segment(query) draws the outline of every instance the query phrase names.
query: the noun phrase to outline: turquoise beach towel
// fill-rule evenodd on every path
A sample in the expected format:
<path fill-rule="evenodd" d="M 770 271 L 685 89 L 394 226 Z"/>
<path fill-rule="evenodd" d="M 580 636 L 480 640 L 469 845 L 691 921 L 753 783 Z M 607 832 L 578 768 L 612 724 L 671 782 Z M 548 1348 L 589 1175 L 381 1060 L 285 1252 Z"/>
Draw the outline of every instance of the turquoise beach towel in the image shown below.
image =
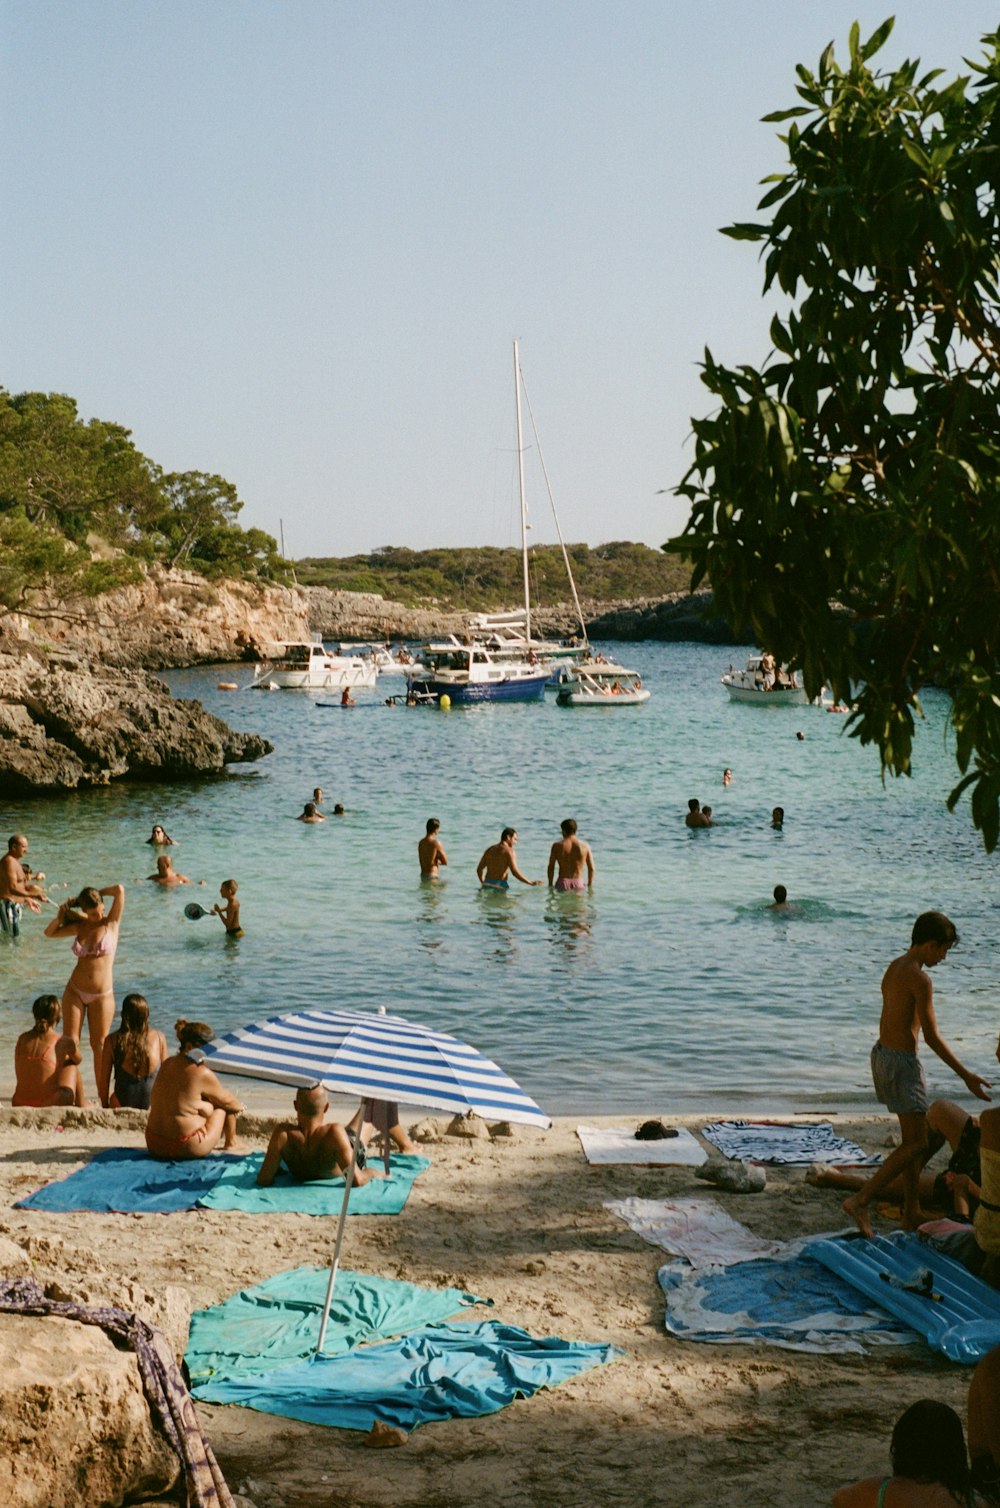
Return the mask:
<path fill-rule="evenodd" d="M 444 1324 L 425 1327 L 397 1340 L 332 1357 L 322 1356 L 245 1378 L 211 1379 L 195 1389 L 195 1397 L 211 1403 L 234 1403 L 304 1422 L 365 1431 L 377 1420 L 408 1430 L 429 1422 L 457 1417 L 474 1417 L 497 1411 L 521 1396 L 526 1397 L 623 1354 L 614 1346 L 534 1338 L 524 1331 L 492 1320 L 476 1325 Z"/>
<path fill-rule="evenodd" d="M 227 1158 L 222 1173 L 213 1186 L 199 1195 L 198 1206 L 203 1209 L 236 1210 L 245 1213 L 304 1213 L 317 1216 L 340 1214 L 346 1182 L 343 1177 L 300 1183 L 295 1182 L 284 1172 L 279 1173 L 276 1183 L 268 1188 L 256 1188 L 255 1180 L 264 1157 L 261 1152 L 236 1160 Z M 415 1179 L 432 1164 L 423 1156 L 394 1154 L 391 1161 L 391 1172 L 387 1178 L 375 1177 L 359 1188 L 352 1188 L 348 1208 L 349 1215 L 379 1214 L 392 1215 L 400 1213 L 405 1206 Z"/>
<path fill-rule="evenodd" d="M 63 1179 L 50 1183 L 17 1203 L 16 1207 L 61 1212 L 79 1211 L 169 1213 L 193 1208 L 201 1197 L 209 1192 L 234 1161 L 231 1156 L 210 1156 L 200 1160 L 165 1162 L 153 1159 L 144 1148 L 113 1148 L 98 1153 L 84 1166 Z"/>
<path fill-rule="evenodd" d="M 303 1267 L 283 1272 L 238 1293 L 218 1305 L 193 1313 L 185 1360 L 195 1397 L 203 1383 L 225 1379 L 238 1381 L 309 1357 L 315 1350 L 329 1278 L 329 1268 Z M 492 1302 L 455 1288 L 433 1290 L 410 1283 L 340 1269 L 338 1273 L 323 1354 L 341 1354 L 367 1342 L 382 1340 L 445 1319 L 472 1304 Z"/>

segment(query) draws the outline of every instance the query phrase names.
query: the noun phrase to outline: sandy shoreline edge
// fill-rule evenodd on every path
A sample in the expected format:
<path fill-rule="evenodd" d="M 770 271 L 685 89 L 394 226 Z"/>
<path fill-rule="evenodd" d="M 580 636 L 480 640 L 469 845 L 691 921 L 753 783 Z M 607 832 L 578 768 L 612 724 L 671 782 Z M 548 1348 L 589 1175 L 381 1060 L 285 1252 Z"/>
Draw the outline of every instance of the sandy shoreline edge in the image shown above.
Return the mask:
<path fill-rule="evenodd" d="M 759 1236 L 780 1240 L 843 1229 L 837 1196 L 805 1185 L 803 1168 L 768 1168 L 765 1192 L 742 1196 L 717 1192 L 685 1168 L 588 1166 L 575 1133 L 577 1124 L 635 1125 L 634 1115 L 560 1116 L 548 1132 L 517 1128 L 509 1139 L 465 1141 L 449 1137 L 426 1146 L 433 1166 L 418 1180 L 403 1215 L 349 1220 L 344 1265 L 435 1286 L 453 1284 L 494 1300 L 492 1316 L 540 1334 L 615 1344 L 623 1358 L 493 1415 L 425 1427 L 397 1451 L 370 1453 L 355 1432 L 320 1429 L 238 1408 L 198 1407 L 232 1488 L 245 1491 L 260 1508 L 478 1504 L 487 1496 L 502 1505 L 654 1504 L 680 1508 L 827 1504 L 836 1485 L 886 1468 L 890 1426 L 908 1404 L 925 1395 L 952 1404 L 963 1417 L 970 1373 L 919 1344 L 862 1357 L 817 1355 L 746 1345 L 708 1346 L 677 1341 L 666 1334 L 656 1273 L 667 1254 L 645 1243 L 602 1206 L 604 1200 L 631 1195 L 652 1198 L 694 1194 L 712 1198 Z M 36 1276 L 84 1300 L 122 1303 L 161 1323 L 179 1350 L 189 1314 L 281 1270 L 329 1260 L 333 1221 L 300 1215 L 256 1217 L 209 1210 L 163 1215 L 55 1214 L 12 1207 L 32 1189 L 67 1174 L 105 1146 L 142 1145 L 141 1112 L 1 1110 L 0 1119 L 0 1234 L 27 1252 Z M 895 1118 L 823 1114 L 868 1151 L 883 1151 Z M 258 1150 L 272 1118 L 259 1112 L 244 1118 L 242 1132 Z M 662 1117 L 695 1131 L 718 1114 Z"/>

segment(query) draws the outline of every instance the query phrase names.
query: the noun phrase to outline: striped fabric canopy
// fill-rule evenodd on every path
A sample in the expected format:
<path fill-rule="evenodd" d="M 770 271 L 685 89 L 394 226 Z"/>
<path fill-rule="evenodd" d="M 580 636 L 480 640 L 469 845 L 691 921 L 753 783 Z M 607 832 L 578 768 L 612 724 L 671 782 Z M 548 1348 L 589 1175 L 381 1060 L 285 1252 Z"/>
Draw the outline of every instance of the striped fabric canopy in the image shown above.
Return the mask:
<path fill-rule="evenodd" d="M 472 1047 L 447 1034 L 396 1017 L 333 1009 L 306 1011 L 276 1017 L 235 1030 L 206 1045 L 206 1063 L 211 1068 L 298 1086 L 321 1083 L 328 1089 L 357 1096 L 401 1101 L 463 1114 L 472 1111 L 486 1119 L 503 1120 L 546 1128 L 552 1123 L 529 1096 L 495 1064 Z"/>

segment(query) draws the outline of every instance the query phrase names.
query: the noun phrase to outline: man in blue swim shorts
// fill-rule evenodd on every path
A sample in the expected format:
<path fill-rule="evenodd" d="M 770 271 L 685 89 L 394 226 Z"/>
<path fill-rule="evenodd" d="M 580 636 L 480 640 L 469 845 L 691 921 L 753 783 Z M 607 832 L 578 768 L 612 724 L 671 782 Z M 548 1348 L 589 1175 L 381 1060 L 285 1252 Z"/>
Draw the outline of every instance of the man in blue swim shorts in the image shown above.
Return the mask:
<path fill-rule="evenodd" d="M 22 834 L 15 834 L 9 840 L 7 853 L 0 862 L 0 929 L 15 939 L 19 936 L 22 911 L 24 906 L 36 914 L 41 911 L 40 901 L 45 899 L 45 893 L 38 885 L 26 879 L 22 861 L 28 850 L 28 839 Z"/>
<path fill-rule="evenodd" d="M 499 843 L 490 846 L 484 853 L 477 866 L 477 876 L 483 889 L 505 891 L 509 889 L 507 877 L 509 873 L 526 885 L 537 886 L 543 884 L 542 880 L 530 880 L 521 873 L 517 867 L 514 855 L 514 846 L 517 841 L 517 831 L 508 827 L 503 829 Z"/>
<path fill-rule="evenodd" d="M 954 925 L 943 913 L 931 911 L 916 918 L 908 951 L 889 964 L 881 982 L 882 1004 L 879 1038 L 870 1056 L 876 1094 L 899 1118 L 902 1142 L 859 1190 L 844 1201 L 842 1208 L 867 1238 L 873 1235 L 869 1203 L 898 1176 L 903 1184 L 902 1225 L 913 1231 L 926 1217 L 919 1204 L 919 1173 L 934 1149 L 929 1142 L 927 1120 L 928 1100 L 923 1071 L 916 1053 L 921 1031 L 927 1044 L 964 1082 L 976 1098 L 989 1101 L 989 1082 L 964 1067 L 938 1032 L 933 1003 L 933 988 L 927 971 L 942 961 L 959 939 Z"/>

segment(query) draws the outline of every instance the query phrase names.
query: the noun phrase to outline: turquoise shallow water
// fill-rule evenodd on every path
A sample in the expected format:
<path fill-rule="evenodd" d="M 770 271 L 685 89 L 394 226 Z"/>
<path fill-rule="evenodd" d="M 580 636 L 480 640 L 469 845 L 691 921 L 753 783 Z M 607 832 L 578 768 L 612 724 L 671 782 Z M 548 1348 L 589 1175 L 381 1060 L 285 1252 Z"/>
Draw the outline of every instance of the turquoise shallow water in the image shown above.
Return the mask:
<path fill-rule="evenodd" d="M 843 736 L 844 718 L 815 708 L 758 708 L 729 703 L 718 675 L 747 652 L 707 646 L 617 646 L 654 692 L 646 707 L 605 712 L 532 705 L 440 710 L 385 708 L 380 699 L 403 684 L 390 677 L 349 711 L 319 706 L 330 694 L 218 692 L 219 680 L 250 680 L 246 666 L 170 673 L 171 688 L 275 742 L 275 754 L 216 783 L 167 787 L 131 786 L 2 807 L 7 831 L 26 830 L 33 864 L 70 887 L 129 881 L 115 988 L 146 993 L 167 1036 L 177 1015 L 209 1020 L 218 1030 L 286 1009 L 334 1004 L 399 1013 L 458 1034 L 498 1061 L 551 1113 L 874 1106 L 866 1062 L 878 1019 L 878 983 L 887 960 L 905 948 L 914 915 L 935 906 L 954 917 L 963 942 L 934 974 L 940 1028 L 968 1065 L 989 1072 L 999 1024 L 994 947 L 996 870 L 963 814 L 948 815 L 943 800 L 955 777 L 946 734 L 947 699 L 931 692 L 918 739 L 915 778 L 881 786 L 876 755 Z M 561 818 L 574 815 L 596 855 L 597 885 L 583 898 L 514 885 L 509 897 L 480 893 L 474 865 L 505 824 L 517 826 L 521 869 L 541 879 Z M 19 942 L 0 936 L 0 1094 L 9 1097 L 11 1046 L 38 992 L 62 992 L 71 962 L 68 944 L 44 940 L 39 919 L 27 918 Z M 187 900 L 211 904 L 227 876 L 238 879 L 246 937 L 228 941 L 216 919 L 184 920 Z M 156 867 L 144 840 L 157 820 L 175 837 L 174 864 L 196 882 L 167 895 L 140 879 Z M 427 816 L 438 815 L 450 863 L 441 884 L 420 884 L 415 849 Z M 348 815 L 313 828 L 293 820 L 317 783 Z M 717 828 L 691 833 L 682 822 L 690 794 L 714 805 Z M 960 1095 L 964 1089 L 930 1053 L 924 1053 L 931 1088 Z M 764 909 L 779 880 L 800 909 L 780 917 Z M 770 830 L 773 805 L 786 807 L 784 832 Z"/>

